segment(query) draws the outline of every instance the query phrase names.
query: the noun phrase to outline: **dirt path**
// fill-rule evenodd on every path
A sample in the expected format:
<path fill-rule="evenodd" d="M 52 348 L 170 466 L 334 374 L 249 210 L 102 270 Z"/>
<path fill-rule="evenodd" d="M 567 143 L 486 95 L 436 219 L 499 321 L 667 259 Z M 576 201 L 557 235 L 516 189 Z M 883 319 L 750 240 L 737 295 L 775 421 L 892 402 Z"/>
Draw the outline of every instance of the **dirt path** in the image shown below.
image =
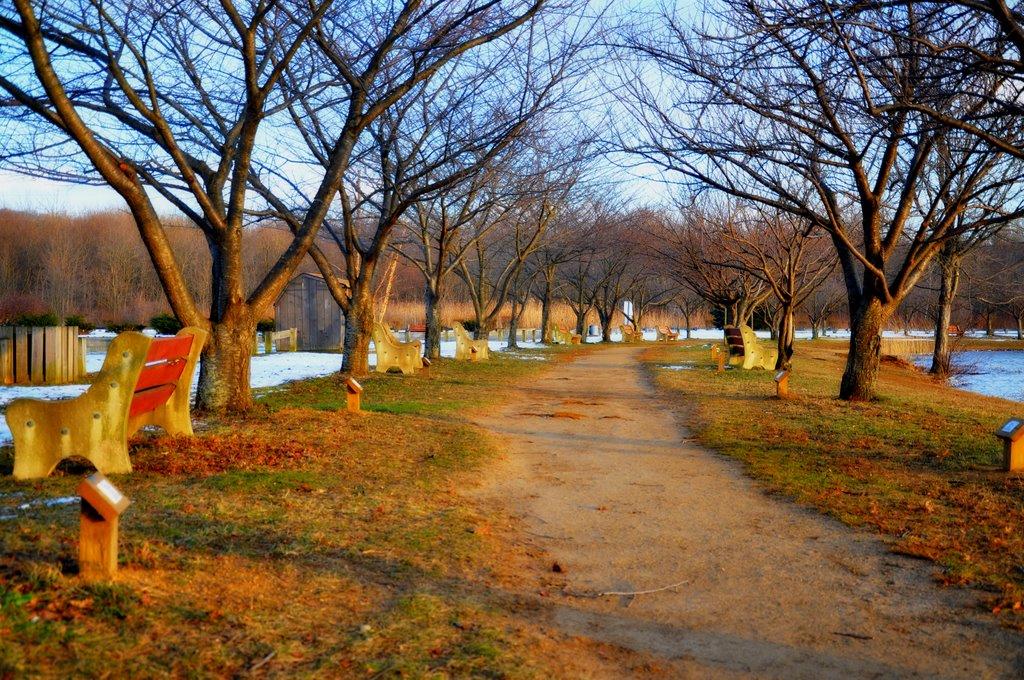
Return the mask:
<path fill-rule="evenodd" d="M 1023 637 L 1001 629 L 971 605 L 976 593 L 934 586 L 932 565 L 888 553 L 878 539 L 765 494 L 744 477 L 736 464 L 695 446 L 677 423 L 670 405 L 657 400 L 637 361 L 639 348 L 625 346 L 599 351 L 552 371 L 541 384 L 525 386 L 502 411 L 480 418 L 479 423 L 507 440 L 509 456 L 482 496 L 522 518 L 515 537 L 537 556 L 520 583 L 524 591 L 550 590 L 552 624 L 558 629 L 652 655 L 679 677 L 955 677 L 974 678 L 1024 677 Z M 656 589 L 680 583 L 677 587 L 646 595 L 591 597 L 591 593 Z M 551 574 L 554 560 L 565 573 Z"/>

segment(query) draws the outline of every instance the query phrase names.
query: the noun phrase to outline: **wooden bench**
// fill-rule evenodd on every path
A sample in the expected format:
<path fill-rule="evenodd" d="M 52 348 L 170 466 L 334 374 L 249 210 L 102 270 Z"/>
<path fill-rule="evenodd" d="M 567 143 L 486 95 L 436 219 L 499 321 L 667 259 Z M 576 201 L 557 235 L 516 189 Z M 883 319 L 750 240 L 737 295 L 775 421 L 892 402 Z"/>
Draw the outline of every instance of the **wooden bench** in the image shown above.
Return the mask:
<path fill-rule="evenodd" d="M 765 348 L 760 345 L 754 331 L 748 326 L 742 325 L 738 327 L 725 327 L 725 336 L 729 351 L 729 365 L 741 365 L 743 369 L 762 368 L 766 370 L 774 370 L 778 357 L 778 348 Z"/>
<path fill-rule="evenodd" d="M 582 341 L 582 336 L 570 331 L 565 326 L 560 326 L 550 323 L 549 326 L 552 344 L 580 344 Z"/>
<path fill-rule="evenodd" d="M 375 348 L 377 361 L 375 371 L 381 373 L 387 373 L 391 368 L 396 368 L 406 375 L 413 375 L 416 369 L 423 367 L 421 342 L 417 340 L 409 342 L 400 342 L 389 327 L 381 323 L 375 323 L 372 330 L 371 335 Z"/>
<path fill-rule="evenodd" d="M 455 335 L 456 345 L 456 352 L 455 359 L 462 361 L 468 360 L 473 361 L 485 360 L 489 358 L 489 346 L 486 338 L 477 340 L 471 339 L 468 332 L 459 322 L 455 322 L 451 325 Z"/>
<path fill-rule="evenodd" d="M 87 459 L 103 474 L 126 473 L 132 471 L 126 440 L 143 426 L 156 424 L 172 435 L 193 435 L 190 413 L 190 391 L 193 374 L 207 335 L 201 328 L 185 327 L 175 337 L 155 339 L 133 331 L 120 334 L 110 344 L 101 370 L 86 392 L 77 398 L 61 401 L 19 399 L 11 401 L 5 416 L 14 439 L 15 457 L 13 475 L 18 479 L 47 477 L 62 459 L 76 455 Z"/>
<path fill-rule="evenodd" d="M 656 326 L 657 341 L 673 341 L 678 340 L 678 333 L 665 326 Z"/>
<path fill-rule="evenodd" d="M 632 327 L 625 325 L 619 325 L 622 341 L 628 343 L 643 341 L 642 332 L 635 331 Z"/>

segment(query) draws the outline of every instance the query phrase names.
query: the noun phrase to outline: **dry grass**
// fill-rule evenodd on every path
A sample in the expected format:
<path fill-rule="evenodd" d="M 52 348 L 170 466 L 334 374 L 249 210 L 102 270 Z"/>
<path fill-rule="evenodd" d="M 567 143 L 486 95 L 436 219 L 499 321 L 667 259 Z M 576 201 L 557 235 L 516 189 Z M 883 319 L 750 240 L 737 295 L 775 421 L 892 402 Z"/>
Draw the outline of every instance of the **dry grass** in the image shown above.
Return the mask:
<path fill-rule="evenodd" d="M 1024 628 L 1024 474 L 1000 472 L 1001 446 L 992 433 L 1010 415 L 1020 411 L 1018 403 L 961 392 L 934 381 L 910 366 L 885 363 L 879 381 L 879 399 L 870 403 L 846 403 L 835 398 L 845 359 L 845 344 L 836 342 L 798 342 L 791 383 L 795 399 L 777 400 L 770 372 L 732 370 L 715 375 L 706 345 L 651 348 L 645 356 L 660 388 L 685 397 L 693 430 L 704 445 L 743 461 L 752 475 L 770 488 L 855 526 L 867 527 L 885 536 L 894 551 L 935 561 L 940 567 L 942 584 L 974 584 L 991 592 L 987 604 L 1009 624 Z M 658 367 L 682 359 L 697 363 L 697 371 L 670 371 Z"/>
<path fill-rule="evenodd" d="M 0 478 L 0 512 L 17 516 L 1 522 L 0 545 L 0 679 L 25 675 L 127 677 L 268 675 L 274 677 L 518 677 L 585 674 L 592 643 L 553 636 L 494 581 L 512 555 L 491 537 L 488 527 L 508 520 L 477 509 L 458 489 L 474 482 L 497 452 L 490 440 L 458 417 L 463 406 L 499 398 L 510 382 L 539 374 L 548 362 L 496 358 L 484 364 L 437 362 L 427 377 L 374 376 L 365 382 L 364 404 L 375 411 L 356 415 L 337 410 L 345 394 L 336 376 L 296 383 L 265 394 L 260 410 L 245 418 L 205 423 L 196 439 L 145 436 L 131 445 L 136 472 L 114 479 L 133 501 L 122 522 L 120 574 L 113 584 L 85 585 L 76 576 L 77 509 L 72 505 L 17 511 L 18 504 L 72 494 L 82 470 L 66 471 L 27 485 Z M 549 350 L 555 361 L 587 348 Z"/>

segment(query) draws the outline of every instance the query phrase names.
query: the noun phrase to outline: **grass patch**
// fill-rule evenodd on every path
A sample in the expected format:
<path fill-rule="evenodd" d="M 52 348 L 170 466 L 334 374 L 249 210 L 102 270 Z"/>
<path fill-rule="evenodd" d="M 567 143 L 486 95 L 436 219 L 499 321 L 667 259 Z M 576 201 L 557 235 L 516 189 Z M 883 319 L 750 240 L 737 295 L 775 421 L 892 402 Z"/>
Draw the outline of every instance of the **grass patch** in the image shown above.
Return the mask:
<path fill-rule="evenodd" d="M 795 398 L 777 400 L 771 372 L 733 370 L 715 374 L 707 345 L 694 342 L 680 346 L 651 348 L 643 357 L 659 388 L 684 397 L 692 430 L 703 445 L 743 461 L 750 473 L 767 487 L 854 526 L 867 527 L 887 537 L 894 551 L 935 561 L 942 569 L 943 584 L 972 584 L 991 591 L 990 607 L 1012 625 L 1024 627 L 1021 605 L 1024 592 L 1024 475 L 1000 472 L 1001 446 L 992 433 L 1020 404 L 953 389 L 910 367 L 885 362 L 879 377 L 877 401 L 853 404 L 836 398 L 845 362 L 845 342 L 798 342 L 790 385 Z M 669 371 L 658 365 L 683 360 L 697 363 L 696 371 Z"/>
<path fill-rule="evenodd" d="M 113 479 L 134 502 L 121 522 L 120 573 L 115 583 L 84 585 L 76 575 L 78 504 L 45 506 L 42 499 L 73 495 L 80 474 L 64 472 L 27 484 L 0 477 L 0 530 L 0 678 L 41 673 L 52 676 L 231 676 L 255 673 L 286 677 L 445 676 L 523 677 L 551 675 L 571 664 L 581 644 L 570 640 L 554 655 L 543 630 L 494 603 L 507 596 L 489 589 L 490 573 L 505 557 L 486 528 L 494 522 L 457 491 L 474 482 L 497 451 L 489 438 L 463 420 L 464 410 L 501 399 L 511 382 L 540 375 L 547 366 L 591 348 L 539 349 L 550 361 L 517 360 L 497 355 L 488 363 L 435 362 L 427 376 L 372 375 L 364 383 L 364 414 L 345 413 L 345 392 L 338 375 L 294 383 L 263 393 L 257 409 L 246 417 L 207 422 L 195 438 L 142 435 L 131 444 L 134 473 Z"/>

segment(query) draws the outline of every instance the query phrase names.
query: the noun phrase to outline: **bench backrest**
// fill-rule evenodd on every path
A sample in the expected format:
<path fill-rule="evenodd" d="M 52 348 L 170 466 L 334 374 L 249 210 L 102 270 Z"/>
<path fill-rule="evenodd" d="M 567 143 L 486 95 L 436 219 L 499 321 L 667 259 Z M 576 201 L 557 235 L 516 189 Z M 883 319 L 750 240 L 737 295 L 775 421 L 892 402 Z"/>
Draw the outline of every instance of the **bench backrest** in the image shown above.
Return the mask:
<path fill-rule="evenodd" d="M 171 338 L 156 338 L 151 341 L 143 367 L 136 382 L 134 393 L 129 409 L 129 417 L 147 413 L 156 409 L 166 403 L 176 389 L 178 381 L 186 367 L 194 339 L 193 335 L 181 335 Z"/>
<path fill-rule="evenodd" d="M 744 354 L 744 344 L 742 331 L 736 327 L 725 327 L 725 337 L 731 354 L 736 355 L 740 355 Z"/>

